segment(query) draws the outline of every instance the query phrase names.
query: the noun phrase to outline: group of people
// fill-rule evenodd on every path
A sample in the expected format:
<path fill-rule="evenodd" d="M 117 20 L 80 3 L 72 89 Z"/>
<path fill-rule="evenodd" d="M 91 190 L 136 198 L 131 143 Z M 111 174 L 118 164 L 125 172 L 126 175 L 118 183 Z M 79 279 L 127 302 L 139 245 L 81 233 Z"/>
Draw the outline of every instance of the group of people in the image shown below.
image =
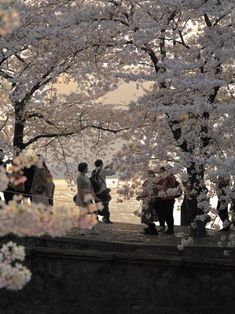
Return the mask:
<path fill-rule="evenodd" d="M 137 196 L 137 200 L 143 200 L 141 218 L 143 224 L 148 225 L 144 229 L 145 234 L 157 235 L 160 231 L 169 234 L 174 234 L 174 218 L 173 213 L 174 209 L 175 199 L 182 195 L 182 191 L 179 184 L 171 170 L 161 167 L 157 175 L 153 170 L 149 170 L 147 174 L 147 178 L 142 186 L 142 192 Z M 6 173 L 9 177 L 9 183 L 7 189 L 3 191 L 4 199 L 7 204 L 14 198 L 14 195 L 22 195 L 35 203 L 40 203 L 53 206 L 53 201 L 55 186 L 52 175 L 45 162 L 42 156 L 38 155 L 41 161 L 40 165 L 34 165 L 29 168 L 22 169 L 20 173 Z M 78 168 L 79 174 L 77 178 L 77 192 L 74 198 L 76 205 L 85 208 L 91 201 L 93 204 L 102 203 L 102 209 L 97 206 L 96 215 L 98 220 L 101 215 L 104 223 L 111 224 L 110 216 L 109 203 L 111 199 L 110 191 L 106 183 L 106 176 L 110 176 L 115 175 L 115 171 L 108 165 L 104 167 L 104 163 L 101 159 L 97 159 L 94 164 L 95 168 L 92 172 L 90 179 L 87 175 L 88 171 L 88 164 L 84 162 L 79 163 Z M 229 231 L 231 223 L 229 216 L 229 201 L 231 205 L 232 212 L 235 213 L 235 198 L 228 197 L 229 191 L 231 191 L 231 184 L 230 179 L 218 176 L 217 192 L 218 200 L 217 206 L 218 214 L 223 224 L 222 231 Z M 188 182 L 183 182 L 184 196 L 181 206 L 181 225 L 188 227 L 195 217 L 193 202 L 195 202 L 195 197 L 190 196 L 190 190 L 188 186 Z M 5 160 L 4 152 L 0 148 L 0 167 L 7 169 L 7 164 L 12 163 L 12 160 Z M 11 179 L 11 176 L 17 177 L 18 175 L 26 177 L 26 181 L 16 185 Z M 160 228 L 157 230 L 155 222 L 159 221 Z M 91 199 L 87 198 L 88 194 L 92 196 Z"/>
<path fill-rule="evenodd" d="M 95 160 L 95 168 L 92 173 L 91 179 L 87 176 L 88 170 L 88 163 L 83 162 L 78 165 L 78 170 L 79 174 L 77 178 L 77 193 L 75 199 L 76 205 L 83 207 L 87 207 L 87 202 L 91 201 L 85 197 L 87 194 L 91 194 L 94 202 L 102 202 L 103 206 L 103 210 L 97 210 L 96 215 L 97 213 L 97 221 L 99 215 L 102 216 L 103 223 L 110 224 L 113 222 L 110 219 L 109 203 L 111 199 L 110 191 L 107 187 L 106 182 L 106 176 L 111 176 L 115 174 L 115 170 L 114 172 L 109 165 L 104 167 L 104 162 L 100 159 Z"/>
<path fill-rule="evenodd" d="M 33 165 L 29 168 L 26 167 L 16 173 L 11 173 L 7 172 L 9 179 L 9 183 L 7 189 L 3 192 L 5 203 L 8 204 L 14 197 L 14 195 L 21 195 L 35 203 L 41 203 L 47 206 L 53 206 L 53 201 L 55 186 L 52 175 L 45 162 L 42 156 L 38 155 L 40 162 L 40 166 Z M 4 153 L 2 149 L 0 149 L 0 166 L 6 169 L 8 164 L 12 164 L 14 162 L 11 160 L 4 160 Z M 15 184 L 11 179 L 12 177 L 16 178 L 17 176 L 21 176 L 25 177 L 26 181 Z"/>
<path fill-rule="evenodd" d="M 197 208 L 197 204 L 196 196 L 190 194 L 189 182 L 182 182 L 183 186 L 183 192 L 180 186 L 174 175 L 163 167 L 161 167 L 158 175 L 156 176 L 155 172 L 151 170 L 148 171 L 147 178 L 142 187 L 142 193 L 137 198 L 137 200 L 143 200 L 141 218 L 141 222 L 148 227 L 143 229 L 145 234 L 150 234 L 157 235 L 158 231 L 156 228 L 155 222 L 159 221 L 160 227 L 159 231 L 168 234 L 174 234 L 174 218 L 173 214 L 175 199 L 184 194 L 183 200 L 181 204 L 181 226 L 190 226 L 197 214 L 196 210 Z M 231 213 L 235 216 L 235 198 L 231 196 L 232 186 L 229 178 L 219 176 L 217 182 L 217 208 L 218 215 L 222 222 L 223 226 L 221 231 L 229 231 L 232 224 L 234 224 L 234 216 L 231 221 L 229 215 L 229 203 L 231 204 L 230 209 Z M 165 230 L 166 224 L 167 226 L 167 230 Z"/>
<path fill-rule="evenodd" d="M 143 200 L 142 212 L 141 217 L 141 222 L 147 225 L 147 228 L 144 228 L 144 234 L 150 234 L 157 235 L 158 231 L 156 228 L 155 222 L 158 220 L 160 225 L 159 231 L 168 234 L 174 234 L 174 218 L 173 214 L 175 199 L 181 195 L 181 191 L 179 187 L 179 184 L 175 177 L 171 172 L 167 171 L 165 167 L 161 167 L 158 176 L 155 176 L 155 172 L 153 170 L 149 170 L 147 174 L 147 180 L 144 182 L 142 187 L 143 189 L 141 194 L 137 196 L 137 200 Z"/>

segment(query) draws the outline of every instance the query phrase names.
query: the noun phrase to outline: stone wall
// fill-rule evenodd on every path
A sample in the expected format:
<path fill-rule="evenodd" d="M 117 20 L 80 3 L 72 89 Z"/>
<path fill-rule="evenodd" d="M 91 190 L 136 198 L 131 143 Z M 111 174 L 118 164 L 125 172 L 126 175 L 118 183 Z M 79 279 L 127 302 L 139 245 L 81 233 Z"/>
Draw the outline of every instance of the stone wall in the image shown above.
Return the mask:
<path fill-rule="evenodd" d="M 55 246 L 47 247 L 38 246 L 32 247 L 32 241 L 28 251 L 27 263 L 33 274 L 31 282 L 20 292 L 9 292 L 4 289 L 0 290 L 0 314 L 107 314 L 111 313 L 124 314 L 134 313 L 149 314 L 191 314 L 196 313 L 200 314 L 229 312 L 234 313 L 235 303 L 234 293 L 235 289 L 235 266 L 231 260 L 229 264 L 218 261 L 193 259 L 189 260 L 178 257 L 139 254 L 94 250 L 89 247 L 85 250 L 59 248 Z"/>

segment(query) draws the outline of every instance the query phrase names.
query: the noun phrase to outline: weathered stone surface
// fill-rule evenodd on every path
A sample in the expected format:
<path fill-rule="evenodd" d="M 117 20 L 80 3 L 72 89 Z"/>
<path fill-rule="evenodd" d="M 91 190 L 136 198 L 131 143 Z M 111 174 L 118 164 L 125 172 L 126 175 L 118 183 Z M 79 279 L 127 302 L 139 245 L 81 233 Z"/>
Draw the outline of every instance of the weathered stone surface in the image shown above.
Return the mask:
<path fill-rule="evenodd" d="M 180 240 L 175 237 L 160 236 L 162 240 L 143 236 L 142 242 L 137 234 L 140 230 L 138 226 L 131 226 L 129 232 L 126 225 L 107 226 L 99 225 L 100 234 L 77 235 L 75 230 L 68 238 L 54 239 L 46 238 L 40 239 L 23 239 L 22 242 L 26 243 L 28 250 L 28 256 L 27 263 L 34 275 L 31 281 L 21 292 L 0 291 L 0 314 L 83 314 L 136 313 L 147 314 L 158 313 L 165 314 L 222 313 L 226 310 L 234 313 L 235 301 L 234 297 L 235 285 L 235 261 L 233 249 L 217 246 L 217 234 L 212 235 L 208 240 L 204 239 L 180 252 L 176 249 L 176 245 Z M 229 256 L 224 256 L 223 251 L 229 249 Z M 106 241 L 108 236 L 110 242 Z"/>

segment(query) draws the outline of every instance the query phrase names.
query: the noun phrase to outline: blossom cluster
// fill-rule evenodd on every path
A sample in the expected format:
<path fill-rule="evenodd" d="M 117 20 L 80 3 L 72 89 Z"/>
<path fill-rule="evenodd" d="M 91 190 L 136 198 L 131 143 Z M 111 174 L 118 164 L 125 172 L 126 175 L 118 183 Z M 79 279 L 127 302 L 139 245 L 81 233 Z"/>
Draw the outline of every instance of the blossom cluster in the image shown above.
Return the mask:
<path fill-rule="evenodd" d="M 83 230 L 91 229 L 97 224 L 96 216 L 91 213 L 97 209 L 95 206 L 84 209 L 62 207 L 64 208 L 57 208 L 47 207 L 43 204 L 29 203 L 27 199 L 14 198 L 8 205 L 2 203 L 0 213 L 0 236 L 3 236 L 12 233 L 19 236 L 41 236 L 46 234 L 53 237 L 66 235 L 66 233 L 76 226 Z M 6 245 L 3 245 L 0 254 L 0 288 L 6 288 L 12 290 L 17 290 L 22 288 L 31 278 L 31 273 L 26 267 L 15 261 L 23 261 L 25 257 L 24 248 L 11 242 Z"/>
<path fill-rule="evenodd" d="M 41 236 L 46 234 L 53 237 L 58 236 L 63 236 L 75 226 L 81 229 L 91 229 L 97 224 L 96 216 L 92 213 L 98 209 L 103 209 L 100 203 L 94 204 L 90 204 L 91 194 L 85 195 L 89 205 L 85 208 L 70 208 L 66 207 L 56 208 L 44 205 L 40 203 L 31 203 L 28 199 L 21 196 L 16 196 L 7 204 L 0 202 L 0 236 L 4 236 L 11 233 L 21 237 L 28 236 Z M 2 247 L 0 255 L 0 288 L 5 288 L 13 290 L 21 289 L 30 279 L 31 273 L 27 268 L 16 261 L 23 261 L 25 256 L 23 247 L 19 247 L 15 244 L 11 242 Z M 24 167 L 30 167 L 35 164 L 40 165 L 41 161 L 38 155 L 23 151 L 13 160 L 12 166 L 8 167 L 8 171 L 12 174 L 11 182 L 16 185 L 22 182 L 23 175 L 19 175 Z M 6 169 L 0 166 L 0 186 L 2 191 L 5 190 L 9 182 L 9 178 L 6 174 Z"/>
<path fill-rule="evenodd" d="M 88 215 L 89 211 L 91 213 L 97 210 L 96 206 L 83 209 L 63 207 L 54 207 L 46 206 L 41 203 L 30 203 L 27 199 L 23 199 L 15 197 L 15 198 L 7 204 L 3 203 L 1 204 L 0 217 L 1 224 L 0 225 L 0 236 L 2 236 L 13 233 L 19 236 L 41 236 L 47 234 L 54 237 L 57 236 L 64 236 L 72 227 L 77 226 L 83 228 L 88 228 L 88 222 L 90 222 L 89 228 L 92 228 L 96 224 L 96 220 L 92 214 Z"/>
<path fill-rule="evenodd" d="M 13 32 L 20 24 L 20 17 L 18 12 L 16 9 L 12 8 L 5 9 L 1 8 L 1 4 L 0 6 L 0 37 L 8 34 Z"/>
<path fill-rule="evenodd" d="M 18 290 L 22 289 L 24 285 L 30 281 L 31 277 L 31 272 L 24 266 L 20 263 L 25 259 L 25 250 L 23 246 L 17 246 L 14 242 L 9 242 L 6 244 L 4 244 L 0 250 L 0 288 L 6 288 L 10 290 Z"/>
<path fill-rule="evenodd" d="M 41 165 L 42 159 L 41 157 L 34 152 L 32 151 L 23 150 L 14 158 L 13 163 L 11 170 L 13 171 L 17 171 L 23 169 L 24 167 L 29 168 L 33 165 Z"/>
<path fill-rule="evenodd" d="M 178 246 L 177 244 L 177 249 L 180 251 L 182 251 L 184 248 L 185 247 L 191 244 L 193 244 L 193 238 L 191 237 L 187 237 L 189 238 L 183 238 L 182 237 L 181 242 Z"/>
<path fill-rule="evenodd" d="M 0 191 L 4 191 L 7 187 L 9 182 L 9 179 L 6 173 L 6 170 L 2 167 L 0 167 Z"/>

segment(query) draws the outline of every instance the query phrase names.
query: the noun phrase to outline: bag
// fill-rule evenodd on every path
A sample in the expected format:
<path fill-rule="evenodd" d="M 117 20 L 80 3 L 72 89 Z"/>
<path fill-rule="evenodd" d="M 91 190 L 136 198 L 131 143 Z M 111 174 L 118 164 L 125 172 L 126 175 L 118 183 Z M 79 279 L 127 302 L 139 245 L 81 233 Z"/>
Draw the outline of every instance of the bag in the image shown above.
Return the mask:
<path fill-rule="evenodd" d="M 38 186 L 35 190 L 35 193 L 38 194 L 42 194 L 46 191 L 46 187 L 42 186 Z"/>
<path fill-rule="evenodd" d="M 99 192 L 100 189 L 102 185 L 103 181 L 100 177 L 99 175 L 101 168 L 100 171 L 99 169 L 97 173 L 96 170 L 93 170 L 92 172 L 92 176 L 90 177 L 90 181 L 93 189 L 95 193 Z"/>

